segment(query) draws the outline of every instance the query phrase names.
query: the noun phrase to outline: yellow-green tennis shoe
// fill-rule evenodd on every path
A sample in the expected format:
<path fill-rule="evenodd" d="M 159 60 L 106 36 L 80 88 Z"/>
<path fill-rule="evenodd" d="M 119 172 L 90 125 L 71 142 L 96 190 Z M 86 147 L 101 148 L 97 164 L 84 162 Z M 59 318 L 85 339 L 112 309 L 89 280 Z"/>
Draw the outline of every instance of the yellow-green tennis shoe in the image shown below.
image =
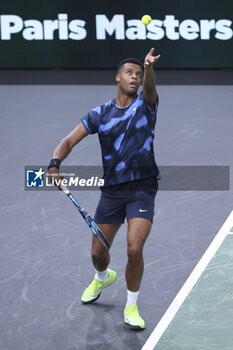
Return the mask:
<path fill-rule="evenodd" d="M 93 282 L 86 288 L 81 298 L 81 301 L 84 303 L 92 303 L 98 299 L 103 289 L 109 286 L 115 282 L 117 275 L 118 274 L 114 271 L 110 269 L 106 269 L 108 270 L 108 276 L 106 280 L 102 282 L 97 280 L 96 280 L 95 276 Z"/>
<path fill-rule="evenodd" d="M 129 327 L 130 328 L 136 330 L 140 330 L 145 329 L 145 324 L 144 320 L 140 317 L 136 304 L 135 304 L 130 307 L 128 306 L 125 307 L 124 312 L 124 321 Z"/>

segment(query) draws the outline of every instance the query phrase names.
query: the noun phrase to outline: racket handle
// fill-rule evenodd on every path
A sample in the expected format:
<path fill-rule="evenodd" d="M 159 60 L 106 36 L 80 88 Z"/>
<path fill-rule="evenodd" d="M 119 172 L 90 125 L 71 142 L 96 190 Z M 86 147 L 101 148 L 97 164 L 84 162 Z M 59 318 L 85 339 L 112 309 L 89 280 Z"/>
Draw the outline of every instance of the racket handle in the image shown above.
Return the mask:
<path fill-rule="evenodd" d="M 69 195 L 70 193 L 69 189 L 65 186 L 61 184 L 62 185 L 60 185 L 62 189 L 65 194 Z"/>

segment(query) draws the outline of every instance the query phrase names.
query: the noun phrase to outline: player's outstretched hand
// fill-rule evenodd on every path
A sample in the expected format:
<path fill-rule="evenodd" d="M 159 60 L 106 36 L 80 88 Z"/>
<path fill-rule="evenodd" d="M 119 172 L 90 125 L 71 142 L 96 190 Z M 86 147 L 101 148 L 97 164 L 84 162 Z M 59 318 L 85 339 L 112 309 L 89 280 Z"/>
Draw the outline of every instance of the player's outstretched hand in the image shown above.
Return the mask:
<path fill-rule="evenodd" d="M 152 66 L 153 66 L 154 63 L 158 61 L 157 60 L 161 57 L 159 56 L 161 55 L 153 56 L 154 50 L 154 48 L 151 48 L 151 49 L 147 55 L 146 56 L 144 62 L 144 67 L 146 68 Z"/>
<path fill-rule="evenodd" d="M 53 168 L 49 168 L 48 172 L 49 174 L 48 176 L 49 182 L 57 186 L 59 190 L 63 190 L 62 189 L 60 185 L 62 179 L 64 178 L 62 174 L 56 167 L 51 167 Z"/>

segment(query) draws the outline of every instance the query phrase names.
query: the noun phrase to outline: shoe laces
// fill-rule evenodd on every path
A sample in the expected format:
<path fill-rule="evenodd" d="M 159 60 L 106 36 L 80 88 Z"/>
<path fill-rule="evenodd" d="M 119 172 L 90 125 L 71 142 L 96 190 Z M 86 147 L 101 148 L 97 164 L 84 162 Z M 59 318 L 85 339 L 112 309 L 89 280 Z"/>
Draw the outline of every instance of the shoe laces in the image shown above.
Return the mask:
<path fill-rule="evenodd" d="M 92 289 L 96 289 L 100 287 L 103 282 L 99 281 L 95 279 L 94 279 L 92 283 Z"/>
<path fill-rule="evenodd" d="M 136 313 L 134 312 L 138 313 L 137 305 L 135 304 L 133 304 L 130 308 L 130 310 L 129 308 L 130 313 Z"/>

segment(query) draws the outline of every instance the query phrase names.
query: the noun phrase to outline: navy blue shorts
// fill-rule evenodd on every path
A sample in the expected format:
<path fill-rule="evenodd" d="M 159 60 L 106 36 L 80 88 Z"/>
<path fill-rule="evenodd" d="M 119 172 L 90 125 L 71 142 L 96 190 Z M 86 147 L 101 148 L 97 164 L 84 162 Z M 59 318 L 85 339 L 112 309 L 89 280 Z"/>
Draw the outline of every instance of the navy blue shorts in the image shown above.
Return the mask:
<path fill-rule="evenodd" d="M 153 177 L 124 183 L 104 188 L 101 189 L 101 196 L 94 217 L 95 222 L 100 224 L 123 223 L 126 216 L 128 220 L 137 217 L 145 218 L 153 221 L 154 209 L 154 202 L 158 187 L 158 183 L 157 179 Z"/>

